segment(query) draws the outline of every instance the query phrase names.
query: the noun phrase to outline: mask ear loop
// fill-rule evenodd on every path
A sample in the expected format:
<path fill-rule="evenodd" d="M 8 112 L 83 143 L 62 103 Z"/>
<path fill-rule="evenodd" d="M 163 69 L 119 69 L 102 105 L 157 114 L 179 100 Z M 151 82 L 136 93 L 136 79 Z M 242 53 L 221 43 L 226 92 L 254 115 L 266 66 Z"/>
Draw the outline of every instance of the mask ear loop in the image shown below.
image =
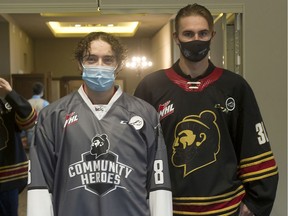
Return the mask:
<path fill-rule="evenodd" d="M 120 72 L 121 70 L 121 69 L 118 64 L 115 66 L 114 72 L 115 80 L 116 78 Z"/>
<path fill-rule="evenodd" d="M 86 67 L 83 65 L 82 61 L 81 62 L 78 62 L 78 68 L 81 71 L 81 76 L 83 75 L 83 69 Z M 82 66 L 80 67 L 80 66 Z M 82 67 L 82 68 L 81 68 Z"/>

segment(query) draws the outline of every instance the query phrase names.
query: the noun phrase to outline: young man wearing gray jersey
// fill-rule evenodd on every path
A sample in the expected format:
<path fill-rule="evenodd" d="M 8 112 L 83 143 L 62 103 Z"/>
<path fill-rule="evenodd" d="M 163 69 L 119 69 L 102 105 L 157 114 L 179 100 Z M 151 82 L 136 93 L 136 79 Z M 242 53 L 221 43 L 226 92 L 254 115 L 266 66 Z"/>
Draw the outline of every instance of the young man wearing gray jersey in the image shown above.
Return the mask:
<path fill-rule="evenodd" d="M 166 149 L 156 110 L 150 105 L 142 100 L 124 93 L 119 86 L 114 85 L 115 79 L 122 66 L 126 51 L 116 38 L 109 34 L 101 32 L 89 34 L 80 41 L 75 51 L 75 55 L 82 73 L 83 85 L 76 91 L 49 105 L 41 111 L 35 130 L 35 137 L 30 152 L 31 162 L 31 181 L 28 188 L 28 216 L 76 216 L 85 215 L 114 216 L 172 216 L 172 197 L 170 189 L 170 179 L 168 170 Z"/>

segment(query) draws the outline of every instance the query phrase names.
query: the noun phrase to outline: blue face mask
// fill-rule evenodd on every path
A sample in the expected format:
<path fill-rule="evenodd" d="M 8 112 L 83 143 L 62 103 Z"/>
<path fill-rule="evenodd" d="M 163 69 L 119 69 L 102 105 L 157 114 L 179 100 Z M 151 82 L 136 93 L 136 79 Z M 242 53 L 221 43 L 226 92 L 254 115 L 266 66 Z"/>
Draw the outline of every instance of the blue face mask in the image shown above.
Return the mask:
<path fill-rule="evenodd" d="M 102 92 L 107 90 L 111 88 L 114 84 L 115 78 L 115 74 L 114 76 L 115 69 L 114 67 L 106 66 L 102 66 L 84 67 L 83 65 L 83 69 L 82 78 L 85 82 L 88 87 L 92 90 L 98 92 Z"/>

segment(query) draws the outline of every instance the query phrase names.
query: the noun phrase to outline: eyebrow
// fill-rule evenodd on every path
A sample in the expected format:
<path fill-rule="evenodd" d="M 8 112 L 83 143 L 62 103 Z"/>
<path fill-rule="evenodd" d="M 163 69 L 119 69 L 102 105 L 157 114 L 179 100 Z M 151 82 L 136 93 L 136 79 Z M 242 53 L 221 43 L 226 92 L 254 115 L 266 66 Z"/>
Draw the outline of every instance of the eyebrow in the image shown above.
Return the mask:
<path fill-rule="evenodd" d="M 102 58 L 109 59 L 115 59 L 117 58 L 113 55 L 106 55 L 100 56 L 92 54 L 93 55 L 89 55 L 83 56 L 82 60 L 83 59 L 84 60 L 88 60 L 89 58 L 93 58 L 97 59 L 101 58 L 104 59 Z"/>
<path fill-rule="evenodd" d="M 204 29 L 197 31 L 189 30 L 185 30 L 182 32 L 191 32 L 196 33 L 206 31 L 210 32 L 210 30 L 208 29 Z"/>

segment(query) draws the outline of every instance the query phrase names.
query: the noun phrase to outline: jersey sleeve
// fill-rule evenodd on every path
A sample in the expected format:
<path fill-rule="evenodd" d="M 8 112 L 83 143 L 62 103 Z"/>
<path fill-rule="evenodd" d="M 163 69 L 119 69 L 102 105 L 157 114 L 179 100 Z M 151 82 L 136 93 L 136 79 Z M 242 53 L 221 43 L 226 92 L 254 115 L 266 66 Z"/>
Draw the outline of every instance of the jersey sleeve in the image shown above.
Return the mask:
<path fill-rule="evenodd" d="M 20 129 L 25 130 L 33 127 L 35 123 L 37 117 L 37 113 L 36 112 L 31 106 L 28 101 L 16 92 L 17 91 L 12 90 L 5 98 L 15 111 L 16 115 L 15 114 L 15 119 L 17 124 Z"/>
<path fill-rule="evenodd" d="M 165 145 L 163 136 L 160 124 L 159 123 L 157 127 L 156 138 L 157 146 L 155 158 L 153 161 L 151 176 L 149 198 L 149 204 L 150 208 L 151 216 L 161 216 L 163 215 L 168 216 L 172 216 L 172 195 L 170 182 L 170 178 L 168 166 L 166 146 Z"/>
<path fill-rule="evenodd" d="M 172 201 L 172 194 L 171 190 L 169 169 L 168 166 L 167 151 L 163 136 L 162 129 L 159 121 L 156 130 L 156 139 L 157 145 L 156 154 L 153 165 L 153 170 L 150 184 L 149 203 L 150 208 L 151 216 L 163 216 L 161 215 L 169 216 L 173 216 Z M 134 96 L 142 99 L 149 103 L 151 103 L 153 95 L 152 96 L 149 87 L 150 77 L 148 76 L 141 81 L 137 87 L 135 91 Z"/>
<path fill-rule="evenodd" d="M 53 211 L 52 196 L 49 192 L 48 186 L 46 185 L 45 181 L 39 161 L 37 155 L 37 154 L 35 149 L 33 145 L 30 149 L 30 165 L 27 196 L 27 216 L 40 216 L 38 215 L 47 216 L 54 216 Z"/>
<path fill-rule="evenodd" d="M 49 132 L 46 133 L 44 129 L 43 130 L 43 125 L 52 124 L 48 121 L 46 122 L 42 122 L 42 118 L 49 119 L 47 116 L 43 118 L 40 114 L 39 120 L 35 127 L 35 131 L 34 136 L 30 150 L 30 164 L 28 184 L 27 199 L 27 216 L 53 216 L 53 209 L 52 194 L 54 174 L 54 160 L 55 156 L 53 148 L 52 142 L 49 137 Z"/>
<path fill-rule="evenodd" d="M 246 191 L 246 195 L 243 200 L 243 201 L 252 212 L 256 215 L 269 216 L 272 209 L 276 193 L 278 181 L 278 171 L 275 159 L 273 154 L 271 148 L 267 132 L 258 106 L 253 92 L 249 85 L 246 83 L 245 89 L 242 93 L 241 105 L 239 115 L 237 122 L 236 137 L 235 141 L 239 159 L 239 177 L 245 186 Z"/>

